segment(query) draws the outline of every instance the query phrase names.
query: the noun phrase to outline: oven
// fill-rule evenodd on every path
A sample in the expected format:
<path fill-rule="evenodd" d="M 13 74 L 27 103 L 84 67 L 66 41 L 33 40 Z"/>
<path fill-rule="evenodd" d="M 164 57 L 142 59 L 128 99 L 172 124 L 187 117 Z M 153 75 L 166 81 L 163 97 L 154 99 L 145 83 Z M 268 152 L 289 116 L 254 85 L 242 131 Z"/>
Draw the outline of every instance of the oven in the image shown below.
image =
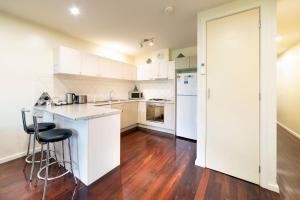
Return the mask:
<path fill-rule="evenodd" d="M 146 120 L 148 121 L 155 122 L 164 123 L 164 104 L 162 103 L 147 102 L 146 115 Z"/>

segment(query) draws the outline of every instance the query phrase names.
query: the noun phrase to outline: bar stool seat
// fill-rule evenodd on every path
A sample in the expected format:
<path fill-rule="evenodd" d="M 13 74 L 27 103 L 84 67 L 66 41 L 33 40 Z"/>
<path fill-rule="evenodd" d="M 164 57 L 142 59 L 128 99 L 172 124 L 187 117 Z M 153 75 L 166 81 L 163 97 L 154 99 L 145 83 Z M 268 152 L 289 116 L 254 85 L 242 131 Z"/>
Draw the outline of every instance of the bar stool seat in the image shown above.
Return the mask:
<path fill-rule="evenodd" d="M 39 141 L 45 143 L 53 142 L 57 142 L 70 138 L 72 135 L 72 131 L 69 129 L 63 129 L 59 128 L 61 129 L 53 129 L 48 131 L 40 132 L 38 135 Z"/>
<path fill-rule="evenodd" d="M 47 123 L 38 123 L 38 126 L 39 132 L 42 132 L 50 130 L 55 128 L 56 127 L 55 123 L 45 122 Z M 29 125 L 27 127 L 27 131 L 25 131 L 29 134 L 34 134 L 34 124 Z"/>

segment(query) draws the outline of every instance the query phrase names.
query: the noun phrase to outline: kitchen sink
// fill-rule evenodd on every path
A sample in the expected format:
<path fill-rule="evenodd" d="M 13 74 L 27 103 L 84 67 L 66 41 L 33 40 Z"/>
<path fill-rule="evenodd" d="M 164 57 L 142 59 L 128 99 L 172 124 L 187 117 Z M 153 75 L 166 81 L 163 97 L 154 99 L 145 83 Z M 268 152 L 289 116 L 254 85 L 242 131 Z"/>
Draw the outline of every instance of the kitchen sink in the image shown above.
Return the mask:
<path fill-rule="evenodd" d="M 128 99 L 116 99 L 112 100 L 107 100 L 99 101 L 95 102 L 95 105 L 93 106 L 100 106 L 107 105 L 112 103 L 123 102 L 128 101 Z"/>

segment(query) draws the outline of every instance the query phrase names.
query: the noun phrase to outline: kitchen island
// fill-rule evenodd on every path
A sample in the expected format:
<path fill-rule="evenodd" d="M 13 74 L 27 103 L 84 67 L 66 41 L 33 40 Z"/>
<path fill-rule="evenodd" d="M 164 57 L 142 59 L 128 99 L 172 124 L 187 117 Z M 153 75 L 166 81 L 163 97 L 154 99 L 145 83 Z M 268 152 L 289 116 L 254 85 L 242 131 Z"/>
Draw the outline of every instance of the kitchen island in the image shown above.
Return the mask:
<path fill-rule="evenodd" d="M 120 165 L 120 110 L 103 107 L 95 106 L 91 104 L 72 104 L 74 105 L 56 106 L 42 106 L 34 107 L 34 110 L 43 116 L 42 120 L 46 122 L 55 122 L 58 128 L 67 128 L 73 130 L 73 135 L 71 138 L 71 147 L 74 171 L 76 177 L 87 186 L 94 182 L 116 167 Z M 65 158 L 69 158 L 67 145 L 63 145 L 61 142 L 55 144 L 58 160 L 62 159 L 62 147 L 65 151 Z"/>

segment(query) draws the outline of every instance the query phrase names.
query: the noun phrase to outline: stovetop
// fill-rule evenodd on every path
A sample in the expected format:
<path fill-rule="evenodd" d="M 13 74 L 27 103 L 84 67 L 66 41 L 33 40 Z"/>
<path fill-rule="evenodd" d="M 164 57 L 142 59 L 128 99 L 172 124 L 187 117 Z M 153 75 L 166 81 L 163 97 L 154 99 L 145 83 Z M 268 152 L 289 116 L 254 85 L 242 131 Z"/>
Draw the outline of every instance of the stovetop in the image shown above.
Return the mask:
<path fill-rule="evenodd" d="M 167 99 L 156 98 L 152 98 L 148 100 L 151 101 L 171 101 Z"/>

